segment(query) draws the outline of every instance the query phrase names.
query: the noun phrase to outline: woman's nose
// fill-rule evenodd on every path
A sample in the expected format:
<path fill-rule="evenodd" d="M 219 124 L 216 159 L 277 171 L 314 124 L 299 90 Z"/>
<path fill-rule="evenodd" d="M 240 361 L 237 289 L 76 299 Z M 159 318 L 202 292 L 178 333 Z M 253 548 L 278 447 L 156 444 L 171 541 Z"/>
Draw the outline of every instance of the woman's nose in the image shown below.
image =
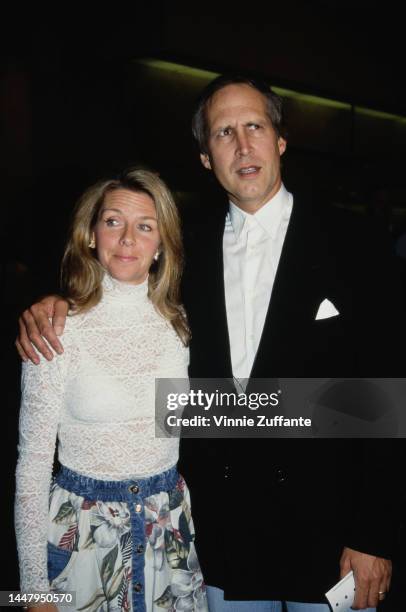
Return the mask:
<path fill-rule="evenodd" d="M 121 244 L 125 246 L 130 246 L 135 243 L 135 238 L 128 229 L 122 235 L 120 241 Z"/>

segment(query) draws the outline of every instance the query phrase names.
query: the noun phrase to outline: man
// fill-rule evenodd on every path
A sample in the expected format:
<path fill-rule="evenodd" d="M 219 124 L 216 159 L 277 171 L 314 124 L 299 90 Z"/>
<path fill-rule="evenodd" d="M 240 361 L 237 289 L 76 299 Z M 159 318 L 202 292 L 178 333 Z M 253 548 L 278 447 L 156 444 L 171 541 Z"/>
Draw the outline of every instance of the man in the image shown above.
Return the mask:
<path fill-rule="evenodd" d="M 391 338 L 399 332 L 400 302 L 387 255 L 374 234 L 364 232 L 362 220 L 342 212 L 321 210 L 289 194 L 281 182 L 280 157 L 285 152 L 280 99 L 264 84 L 245 77 L 219 77 L 203 91 L 192 124 L 200 148 L 202 165 L 215 174 L 228 199 L 185 231 L 186 263 L 182 294 L 192 332 L 190 376 L 216 378 L 325 377 L 398 376 L 399 364 Z M 207 585 L 211 611 L 279 611 L 284 600 L 290 612 L 323 612 L 328 610 L 323 594 L 341 577 L 354 570 L 356 587 L 354 608 L 375 607 L 390 587 L 391 557 L 396 532 L 399 485 L 396 476 L 396 448 L 385 441 L 272 439 L 196 440 L 181 441 L 180 470 L 185 476 L 191 491 L 198 554 Z M 18 347 L 21 356 L 36 359 L 25 331 L 42 353 L 51 356 L 32 319 L 35 314 L 40 331 L 57 350 L 61 347 L 46 318 L 62 310 L 51 301 L 24 313 Z M 327 299 L 334 307 L 335 316 L 318 319 L 319 307 Z M 60 315 L 53 320 L 63 328 Z"/>

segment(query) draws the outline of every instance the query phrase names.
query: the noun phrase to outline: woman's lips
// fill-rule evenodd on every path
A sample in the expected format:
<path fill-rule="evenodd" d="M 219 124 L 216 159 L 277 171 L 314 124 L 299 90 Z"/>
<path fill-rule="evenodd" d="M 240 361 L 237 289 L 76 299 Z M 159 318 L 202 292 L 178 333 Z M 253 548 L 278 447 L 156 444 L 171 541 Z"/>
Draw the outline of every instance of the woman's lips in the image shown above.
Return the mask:
<path fill-rule="evenodd" d="M 119 261 L 126 262 L 132 262 L 138 259 L 137 257 L 133 256 L 134 257 L 128 256 L 115 255 L 115 256 Z"/>

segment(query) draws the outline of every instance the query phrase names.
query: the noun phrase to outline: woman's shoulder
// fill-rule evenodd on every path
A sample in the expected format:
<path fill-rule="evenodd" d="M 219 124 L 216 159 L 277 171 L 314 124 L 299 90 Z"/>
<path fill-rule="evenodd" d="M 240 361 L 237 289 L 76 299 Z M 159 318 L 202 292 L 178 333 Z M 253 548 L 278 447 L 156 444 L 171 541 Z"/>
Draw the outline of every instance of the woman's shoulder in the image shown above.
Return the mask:
<path fill-rule="evenodd" d="M 75 335 L 77 331 L 87 327 L 97 325 L 97 322 L 102 318 L 101 309 L 101 301 L 97 305 L 85 310 L 77 310 L 73 309 L 69 310 L 66 320 L 65 331 L 70 334 Z"/>
<path fill-rule="evenodd" d="M 85 319 L 86 313 L 80 312 L 73 310 L 69 310 L 66 320 L 64 330 L 64 335 L 68 337 L 73 337 L 78 329 L 79 329 L 83 326 Z"/>
<path fill-rule="evenodd" d="M 76 345 L 81 336 L 86 328 L 97 325 L 96 323 L 92 322 L 91 310 L 85 312 L 70 310 L 66 318 L 64 330 L 60 339 L 64 347 L 72 346 Z"/>

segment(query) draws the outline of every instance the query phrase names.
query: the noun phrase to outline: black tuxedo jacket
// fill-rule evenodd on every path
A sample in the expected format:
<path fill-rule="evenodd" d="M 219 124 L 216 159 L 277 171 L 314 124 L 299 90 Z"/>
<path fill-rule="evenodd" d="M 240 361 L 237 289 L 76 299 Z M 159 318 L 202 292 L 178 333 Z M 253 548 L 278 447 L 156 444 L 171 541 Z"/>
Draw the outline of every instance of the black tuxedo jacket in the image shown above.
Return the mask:
<path fill-rule="evenodd" d="M 339 579 L 339 559 L 344 546 L 390 559 L 397 536 L 400 491 L 403 479 L 399 475 L 400 440 L 320 439 L 181 439 L 179 468 L 190 488 L 198 554 L 206 583 L 224 589 L 227 599 L 268 599 L 325 602 L 323 594 Z M 382 377 L 402 376 L 403 320 L 402 300 L 388 246 L 379 234 L 360 216 L 337 209 L 322 209 L 308 205 L 296 197 L 274 285 L 262 336 L 251 374 L 255 378 L 284 377 Z M 224 290 L 222 244 L 226 207 L 223 202 L 213 211 L 202 211 L 197 223 L 184 226 L 185 262 L 183 299 L 192 333 L 190 377 L 225 378 L 232 376 Z M 316 320 L 317 309 L 326 297 L 341 313 L 329 319 Z"/>

